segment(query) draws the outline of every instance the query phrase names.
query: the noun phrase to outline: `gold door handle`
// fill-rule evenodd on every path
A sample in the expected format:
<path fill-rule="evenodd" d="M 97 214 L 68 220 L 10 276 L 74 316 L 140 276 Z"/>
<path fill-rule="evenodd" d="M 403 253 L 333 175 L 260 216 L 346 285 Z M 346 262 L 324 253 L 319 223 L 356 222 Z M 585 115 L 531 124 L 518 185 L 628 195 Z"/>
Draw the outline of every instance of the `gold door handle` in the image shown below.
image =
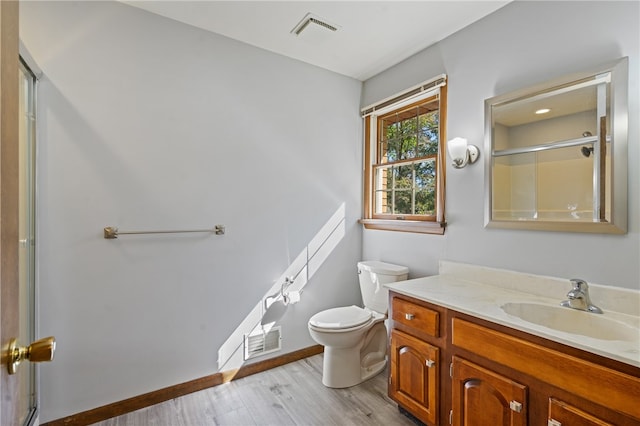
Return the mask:
<path fill-rule="evenodd" d="M 21 347 L 15 338 L 10 341 L 8 352 L 8 370 L 9 374 L 15 374 L 18 366 L 24 359 L 34 362 L 39 362 L 52 361 L 54 356 L 56 344 L 54 337 L 47 337 L 34 342 L 27 347 Z"/>

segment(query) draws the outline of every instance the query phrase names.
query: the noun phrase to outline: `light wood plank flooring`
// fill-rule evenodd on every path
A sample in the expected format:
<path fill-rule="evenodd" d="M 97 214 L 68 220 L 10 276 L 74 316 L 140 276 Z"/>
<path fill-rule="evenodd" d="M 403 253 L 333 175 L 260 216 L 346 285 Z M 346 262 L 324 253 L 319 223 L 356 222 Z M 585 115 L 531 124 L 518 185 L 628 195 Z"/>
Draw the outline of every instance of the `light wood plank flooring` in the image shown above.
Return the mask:
<path fill-rule="evenodd" d="M 322 354 L 320 354 L 276 368 L 185 396 L 98 423 L 99 426 L 158 426 L 261 425 L 353 425 L 416 426 L 411 420 L 399 413 L 397 406 L 387 395 L 387 376 L 384 372 L 364 383 L 347 389 L 330 389 L 321 384 Z"/>

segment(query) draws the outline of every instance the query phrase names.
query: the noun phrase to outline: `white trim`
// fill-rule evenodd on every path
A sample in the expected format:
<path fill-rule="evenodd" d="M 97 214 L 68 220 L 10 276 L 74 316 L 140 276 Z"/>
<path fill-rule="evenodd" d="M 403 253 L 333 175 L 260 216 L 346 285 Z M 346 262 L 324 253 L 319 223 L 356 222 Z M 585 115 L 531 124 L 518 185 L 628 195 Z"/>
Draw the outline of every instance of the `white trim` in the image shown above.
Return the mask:
<path fill-rule="evenodd" d="M 362 117 L 373 115 L 380 115 L 408 104 L 421 100 L 439 93 L 439 88 L 445 85 L 447 78 L 446 74 L 442 74 L 395 94 L 361 109 Z M 387 104 L 397 98 L 399 100 L 391 104 Z M 419 90 L 419 93 L 411 93 Z"/>

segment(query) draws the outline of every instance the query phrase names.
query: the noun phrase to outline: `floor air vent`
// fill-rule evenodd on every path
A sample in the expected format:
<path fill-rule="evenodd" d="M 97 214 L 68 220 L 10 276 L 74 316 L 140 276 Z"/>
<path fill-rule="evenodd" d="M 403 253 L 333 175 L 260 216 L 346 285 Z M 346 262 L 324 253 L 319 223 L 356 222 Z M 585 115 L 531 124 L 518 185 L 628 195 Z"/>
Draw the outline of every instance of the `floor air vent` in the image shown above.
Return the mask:
<path fill-rule="evenodd" d="M 266 333 L 260 330 L 244 335 L 244 360 L 246 360 L 280 350 L 281 348 L 281 326 L 273 327 Z"/>

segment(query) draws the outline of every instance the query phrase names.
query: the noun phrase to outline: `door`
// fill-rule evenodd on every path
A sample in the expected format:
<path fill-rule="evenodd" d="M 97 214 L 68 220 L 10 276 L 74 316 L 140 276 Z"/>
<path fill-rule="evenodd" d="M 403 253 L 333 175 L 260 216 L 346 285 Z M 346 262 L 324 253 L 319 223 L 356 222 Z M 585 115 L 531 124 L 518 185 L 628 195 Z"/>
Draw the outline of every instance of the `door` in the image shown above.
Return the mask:
<path fill-rule="evenodd" d="M 526 403 L 527 391 L 526 387 L 506 377 L 457 357 L 453 357 L 452 392 L 452 425 L 457 426 L 527 426 L 527 414 Z"/>
<path fill-rule="evenodd" d="M 400 331 L 393 329 L 391 333 L 390 355 L 391 359 L 389 391 L 389 396 L 402 405 L 420 420 L 433 426 L 438 423 L 438 412 L 439 376 L 438 372 L 439 348 Z"/>
<path fill-rule="evenodd" d="M 0 1 L 0 258 L 0 339 L 2 346 L 2 360 L 0 372 L 0 425 L 32 425 L 37 416 L 37 402 L 35 369 L 31 363 L 20 365 L 22 361 L 47 361 L 52 359 L 55 343 L 54 338 L 47 338 L 24 347 L 20 345 L 33 341 L 35 333 L 35 96 L 35 77 L 28 67 L 20 61 L 18 45 L 18 1 Z"/>
<path fill-rule="evenodd" d="M 0 339 L 2 350 L 0 401 L 0 424 L 5 425 L 21 424 L 23 398 L 19 393 L 22 383 L 29 380 L 27 371 L 21 370 L 19 374 L 9 375 L 7 354 L 10 340 L 18 336 L 20 331 L 19 308 L 19 274 L 18 201 L 19 197 L 18 190 L 18 144 L 19 122 L 18 114 L 19 102 L 18 98 L 19 64 L 18 41 L 18 2 L 10 1 L 0 1 L 0 259 Z"/>

